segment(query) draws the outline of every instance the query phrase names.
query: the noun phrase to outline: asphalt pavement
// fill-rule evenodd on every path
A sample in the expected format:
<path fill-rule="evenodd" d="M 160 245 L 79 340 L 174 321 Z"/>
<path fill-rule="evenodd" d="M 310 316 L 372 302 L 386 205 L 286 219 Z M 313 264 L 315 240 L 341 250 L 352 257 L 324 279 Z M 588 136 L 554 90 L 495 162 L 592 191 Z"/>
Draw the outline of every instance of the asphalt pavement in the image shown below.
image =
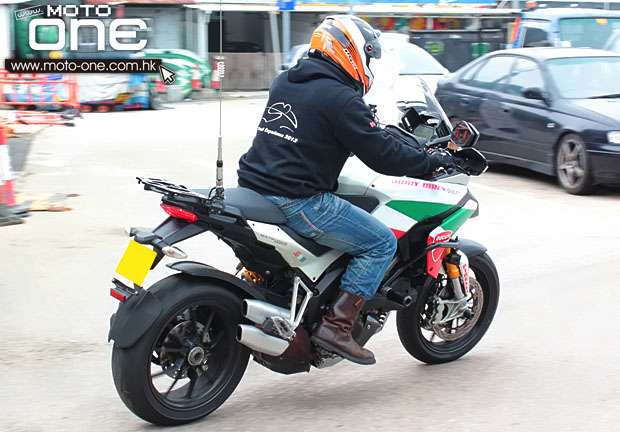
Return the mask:
<path fill-rule="evenodd" d="M 460 235 L 484 244 L 497 265 L 501 282 L 500 304 L 494 322 L 484 339 L 465 357 L 448 365 L 428 366 L 417 362 L 401 347 L 392 315 L 385 329 L 367 344 L 376 353 L 377 365 L 366 367 L 344 362 L 330 368 L 292 376 L 277 375 L 251 361 L 239 387 L 224 405 L 202 421 L 176 429 L 186 431 L 313 431 L 404 430 L 427 431 L 616 431 L 620 422 L 620 353 L 615 342 L 620 329 L 615 302 L 619 286 L 615 273 L 620 257 L 616 243 L 620 238 L 620 190 L 605 188 L 590 196 L 578 197 L 564 193 L 551 178 L 501 166 L 492 166 L 488 173 L 472 180 L 471 190 L 480 202 L 480 216 L 465 224 Z M 152 228 L 164 219 L 157 195 L 140 189 L 135 176 L 161 177 L 200 189 L 214 185 L 219 116 L 217 100 L 173 105 L 168 110 L 86 114 L 73 128 L 49 127 L 36 136 L 23 169 L 30 174 L 17 179 L 17 192 L 27 194 L 47 193 L 72 194 L 70 212 L 34 212 L 24 224 L 0 228 L 0 339 L 3 343 L 0 358 L 0 430 L 13 432 L 38 431 L 147 431 L 155 428 L 134 416 L 120 401 L 113 384 L 110 369 L 111 344 L 107 342 L 108 320 L 119 304 L 109 296 L 110 280 L 129 239 L 124 235 L 124 227 Z M 249 147 L 264 108 L 265 98 L 227 98 L 223 103 L 225 186 L 235 186 L 238 157 Z M 231 272 L 237 262 L 232 253 L 212 236 L 199 236 L 180 245 L 192 258 Z M 173 271 L 161 265 L 147 277 L 147 286 Z"/>

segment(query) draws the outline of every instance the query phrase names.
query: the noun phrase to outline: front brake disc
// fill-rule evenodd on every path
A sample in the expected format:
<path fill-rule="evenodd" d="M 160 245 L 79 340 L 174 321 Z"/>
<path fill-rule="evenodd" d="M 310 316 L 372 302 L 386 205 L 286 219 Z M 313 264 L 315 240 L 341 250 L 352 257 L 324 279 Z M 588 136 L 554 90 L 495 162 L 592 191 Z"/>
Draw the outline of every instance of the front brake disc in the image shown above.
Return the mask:
<path fill-rule="evenodd" d="M 484 301 L 484 296 L 482 288 L 476 279 L 470 277 L 470 287 L 471 297 L 469 300 L 470 309 L 473 311 L 474 315 L 470 320 L 462 316 L 451 320 L 445 323 L 441 324 L 432 325 L 433 332 L 439 337 L 445 341 L 452 341 L 460 339 L 468 333 L 474 326 L 477 322 L 482 312 Z"/>

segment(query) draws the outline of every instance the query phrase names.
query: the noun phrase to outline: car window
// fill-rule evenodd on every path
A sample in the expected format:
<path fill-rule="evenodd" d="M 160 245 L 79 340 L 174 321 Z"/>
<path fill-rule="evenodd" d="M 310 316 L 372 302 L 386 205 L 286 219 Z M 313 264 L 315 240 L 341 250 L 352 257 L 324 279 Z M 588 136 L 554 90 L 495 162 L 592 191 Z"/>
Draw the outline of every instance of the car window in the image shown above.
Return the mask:
<path fill-rule="evenodd" d="M 510 94 L 522 96 L 523 94 L 523 90 L 527 88 L 538 88 L 544 91 L 545 87 L 544 80 L 541 72 L 536 62 L 522 58 L 517 58 L 515 65 L 511 74 L 507 91 Z"/>
<path fill-rule="evenodd" d="M 513 63 L 515 58 L 512 56 L 496 56 L 493 57 L 477 71 L 475 76 L 470 83 L 470 85 L 483 89 L 503 91 L 506 83 Z"/>
<path fill-rule="evenodd" d="M 613 43 L 608 47 L 608 49 L 615 52 L 620 53 L 620 37 L 617 37 Z"/>
<path fill-rule="evenodd" d="M 549 59 L 546 64 L 552 80 L 555 84 L 562 98 L 592 98 L 609 97 L 620 93 L 620 56 L 610 57 L 583 57 Z"/>
<path fill-rule="evenodd" d="M 569 18 L 561 19 L 559 27 L 561 40 L 564 46 L 577 47 L 602 48 L 614 31 L 620 29 L 620 18 L 593 18 Z"/>
<path fill-rule="evenodd" d="M 475 64 L 471 66 L 461 74 L 459 81 L 464 82 L 466 82 L 470 80 L 475 72 L 476 72 L 480 65 L 480 63 L 475 63 Z"/>
<path fill-rule="evenodd" d="M 522 47 L 533 47 L 552 46 L 550 34 L 551 32 L 551 27 L 549 21 L 529 20 L 523 25 L 522 32 Z"/>
<path fill-rule="evenodd" d="M 549 40 L 547 31 L 541 29 L 535 28 L 524 28 L 525 33 L 523 47 L 531 47 L 552 46 Z"/>

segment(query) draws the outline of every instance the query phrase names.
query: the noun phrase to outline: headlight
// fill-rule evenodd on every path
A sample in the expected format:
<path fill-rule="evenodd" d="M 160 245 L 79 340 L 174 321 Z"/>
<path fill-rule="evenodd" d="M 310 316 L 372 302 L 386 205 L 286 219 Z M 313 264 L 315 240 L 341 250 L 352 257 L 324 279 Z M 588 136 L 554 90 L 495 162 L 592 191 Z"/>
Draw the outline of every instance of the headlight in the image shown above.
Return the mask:
<path fill-rule="evenodd" d="M 609 143 L 616 144 L 620 144 L 620 131 L 612 131 L 607 133 Z"/>

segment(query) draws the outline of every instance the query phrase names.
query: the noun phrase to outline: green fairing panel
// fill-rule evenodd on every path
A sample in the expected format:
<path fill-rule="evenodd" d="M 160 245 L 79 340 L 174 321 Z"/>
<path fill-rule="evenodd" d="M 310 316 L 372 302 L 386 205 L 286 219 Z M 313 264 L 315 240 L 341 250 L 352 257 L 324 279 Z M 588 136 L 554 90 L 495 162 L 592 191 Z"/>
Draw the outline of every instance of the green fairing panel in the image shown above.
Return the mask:
<path fill-rule="evenodd" d="M 445 219 L 441 224 L 441 227 L 449 231 L 456 232 L 471 216 L 475 212 L 472 210 L 461 208 L 453 214 Z"/>
<path fill-rule="evenodd" d="M 395 200 L 387 203 L 387 207 L 391 208 L 417 221 L 420 221 L 436 215 L 448 210 L 454 207 L 454 205 L 439 203 L 412 201 L 399 201 Z"/>
<path fill-rule="evenodd" d="M 430 217 L 437 215 L 454 208 L 454 205 L 439 203 L 410 201 L 391 201 L 385 205 L 417 221 L 421 221 Z M 441 228 L 455 232 L 471 217 L 475 210 L 460 208 L 456 212 L 445 218 L 441 224 Z"/>

